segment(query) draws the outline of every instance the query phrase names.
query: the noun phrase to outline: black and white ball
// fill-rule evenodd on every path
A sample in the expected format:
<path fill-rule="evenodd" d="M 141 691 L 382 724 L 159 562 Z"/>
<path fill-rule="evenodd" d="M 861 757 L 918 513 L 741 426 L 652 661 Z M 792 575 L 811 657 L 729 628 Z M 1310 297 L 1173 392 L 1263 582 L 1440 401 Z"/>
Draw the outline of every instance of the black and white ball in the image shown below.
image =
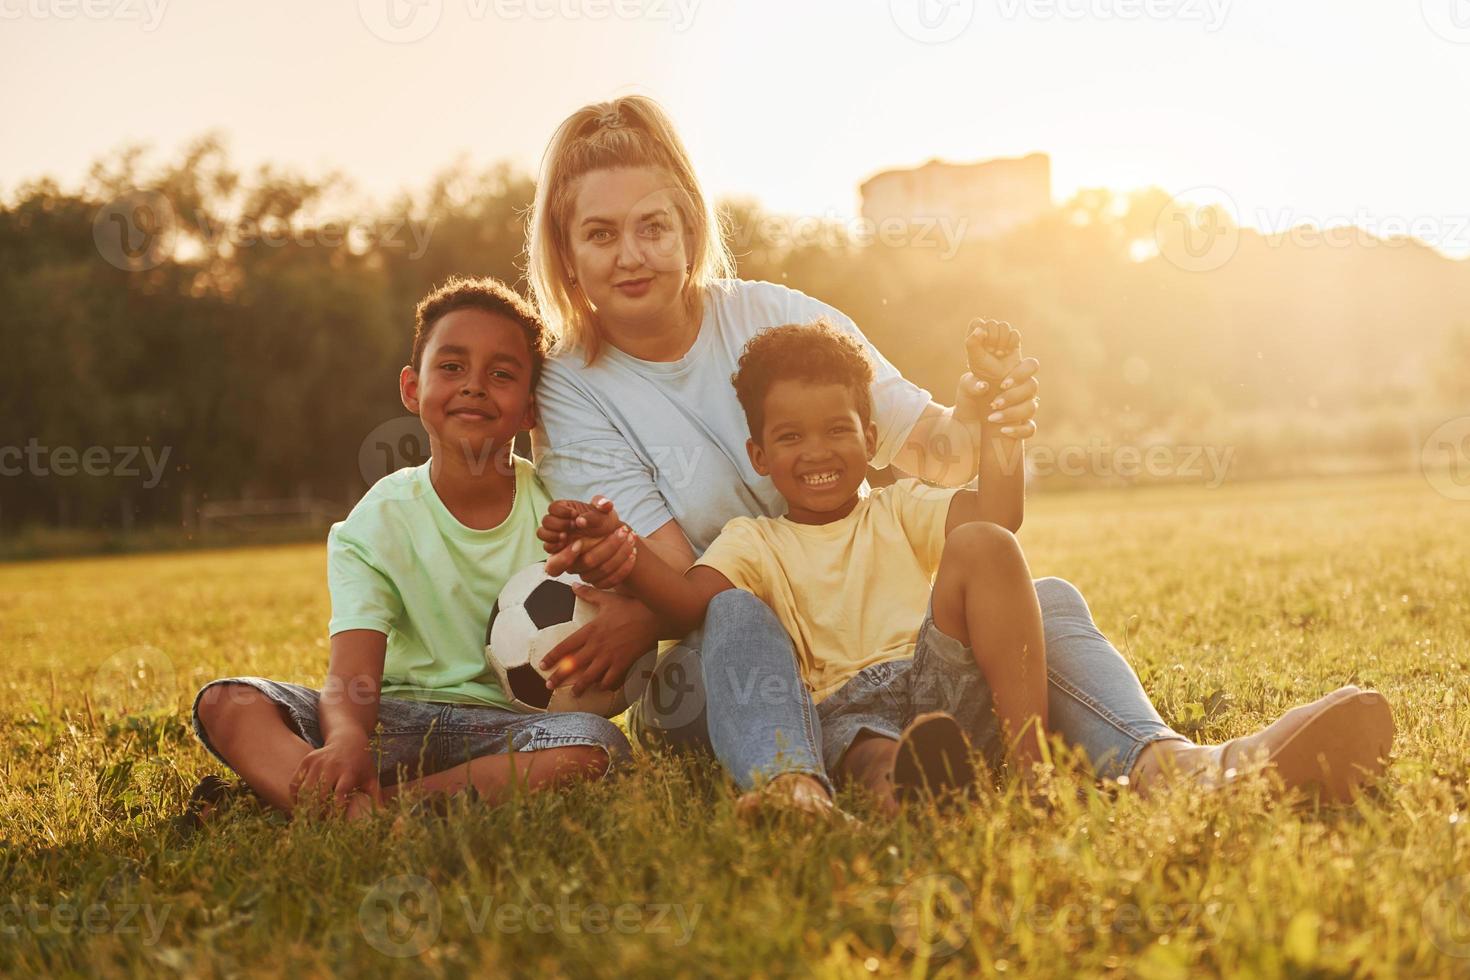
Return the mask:
<path fill-rule="evenodd" d="M 548 692 L 539 663 L 554 647 L 594 618 L 597 608 L 577 597 L 572 586 L 584 583 L 575 573 L 547 576 L 544 561 L 520 569 L 509 578 L 493 607 L 486 633 L 486 658 L 505 692 L 521 711 L 584 711 L 610 718 L 628 708 L 624 691 L 586 690 L 581 697 L 573 697 L 569 685 Z"/>

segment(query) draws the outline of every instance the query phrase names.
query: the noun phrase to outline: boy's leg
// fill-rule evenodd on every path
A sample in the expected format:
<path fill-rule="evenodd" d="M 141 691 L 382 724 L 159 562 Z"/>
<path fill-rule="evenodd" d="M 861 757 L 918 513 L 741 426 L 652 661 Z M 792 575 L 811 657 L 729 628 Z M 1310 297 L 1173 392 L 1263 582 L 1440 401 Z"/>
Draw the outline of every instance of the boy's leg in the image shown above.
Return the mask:
<path fill-rule="evenodd" d="M 394 707 L 402 724 L 384 724 L 380 744 L 386 782 L 382 796 L 450 794 L 472 788 L 490 804 L 500 803 L 517 789 L 532 792 L 557 788 L 578 780 L 599 778 L 631 757 L 627 739 L 611 720 L 582 712 L 521 713 L 492 707 L 435 704 L 427 711 L 398 702 Z M 372 808 L 365 795 L 355 800 L 357 813 Z M 412 774 L 394 781 L 399 772 Z"/>
<path fill-rule="evenodd" d="M 791 641 L 772 611 L 749 592 L 730 590 L 717 595 L 710 603 L 703 631 L 701 666 L 709 738 L 716 756 L 746 795 L 742 800 L 742 811 L 758 807 L 762 800 L 749 792 L 763 780 L 769 780 L 775 796 L 787 798 L 798 809 L 831 810 L 831 784 L 824 766 L 816 707 L 800 676 Z"/>
<path fill-rule="evenodd" d="M 200 692 L 194 707 L 196 729 L 205 745 L 235 771 L 255 793 L 271 806 L 288 813 L 294 808 L 289 787 L 300 761 L 314 749 L 287 720 L 286 708 L 250 684 L 225 681 L 212 683 Z"/>
<path fill-rule="evenodd" d="M 575 745 L 520 753 L 486 755 L 435 773 L 384 788 L 384 799 L 399 795 L 452 794 L 473 787 L 477 795 L 493 805 L 503 801 L 517 788 L 532 792 L 555 788 L 584 779 L 600 778 L 612 765 L 609 750 L 596 746 Z"/>
<path fill-rule="evenodd" d="M 863 731 L 854 740 L 838 765 L 835 774 L 839 783 L 850 782 L 857 784 L 874 800 L 883 814 L 889 816 L 897 815 L 899 804 L 896 796 L 893 776 L 899 745 L 898 739 L 871 731 Z"/>
<path fill-rule="evenodd" d="M 1019 730 L 1001 730 L 1008 756 L 1018 762 L 1023 778 L 1029 775 L 1029 764 L 1040 759 L 1040 745 L 1048 724 L 1048 681 L 1045 638 L 1040 607 L 1025 558 L 1013 534 L 997 525 L 978 522 L 958 526 L 948 536 L 932 595 L 932 619 L 938 631 L 967 643 L 991 690 L 998 716 L 1003 705 L 1020 714 L 1011 721 Z"/>

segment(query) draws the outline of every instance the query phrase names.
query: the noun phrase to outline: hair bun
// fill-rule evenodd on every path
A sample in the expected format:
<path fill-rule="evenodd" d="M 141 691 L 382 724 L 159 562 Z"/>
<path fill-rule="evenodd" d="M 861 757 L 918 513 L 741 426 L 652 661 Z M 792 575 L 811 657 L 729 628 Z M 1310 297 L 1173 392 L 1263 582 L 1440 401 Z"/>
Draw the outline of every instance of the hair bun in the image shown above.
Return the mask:
<path fill-rule="evenodd" d="M 599 128 L 618 128 L 623 125 L 623 121 L 618 111 L 615 109 L 608 111 L 598 117 L 597 122 Z"/>

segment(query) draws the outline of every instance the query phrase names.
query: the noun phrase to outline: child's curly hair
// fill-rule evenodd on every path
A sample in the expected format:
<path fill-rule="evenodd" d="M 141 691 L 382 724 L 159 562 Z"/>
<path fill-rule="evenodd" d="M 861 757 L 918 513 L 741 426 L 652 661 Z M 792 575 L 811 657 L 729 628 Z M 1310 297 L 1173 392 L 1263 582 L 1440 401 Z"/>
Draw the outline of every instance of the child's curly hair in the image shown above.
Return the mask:
<path fill-rule="evenodd" d="M 449 313 L 464 309 L 477 309 L 490 314 L 504 317 L 518 324 L 525 335 L 531 361 L 531 389 L 534 393 L 539 381 L 547 349 L 547 338 L 543 322 L 529 303 L 511 288 L 499 280 L 491 277 L 473 278 L 454 276 L 435 288 L 416 305 L 415 326 L 410 363 L 416 372 L 421 369 L 424 350 L 436 323 Z"/>
<path fill-rule="evenodd" d="M 772 385 L 778 380 L 796 380 L 817 384 L 838 384 L 848 387 L 862 422 L 866 426 L 871 420 L 873 410 L 871 392 L 874 375 L 873 365 L 865 349 L 855 337 L 820 318 L 809 324 L 779 326 L 762 331 L 748 342 L 739 360 L 738 368 L 732 379 L 752 437 L 759 443 L 762 438 L 765 399 Z"/>

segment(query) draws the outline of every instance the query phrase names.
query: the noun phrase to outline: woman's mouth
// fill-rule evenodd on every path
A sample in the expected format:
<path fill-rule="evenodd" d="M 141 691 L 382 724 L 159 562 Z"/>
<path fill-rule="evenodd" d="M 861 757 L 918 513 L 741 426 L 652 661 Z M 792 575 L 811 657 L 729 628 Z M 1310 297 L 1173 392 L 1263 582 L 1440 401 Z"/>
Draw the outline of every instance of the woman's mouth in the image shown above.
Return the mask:
<path fill-rule="evenodd" d="M 627 296 L 632 297 L 641 297 L 648 292 L 652 282 L 652 277 L 630 280 L 617 284 L 613 287 Z"/>

